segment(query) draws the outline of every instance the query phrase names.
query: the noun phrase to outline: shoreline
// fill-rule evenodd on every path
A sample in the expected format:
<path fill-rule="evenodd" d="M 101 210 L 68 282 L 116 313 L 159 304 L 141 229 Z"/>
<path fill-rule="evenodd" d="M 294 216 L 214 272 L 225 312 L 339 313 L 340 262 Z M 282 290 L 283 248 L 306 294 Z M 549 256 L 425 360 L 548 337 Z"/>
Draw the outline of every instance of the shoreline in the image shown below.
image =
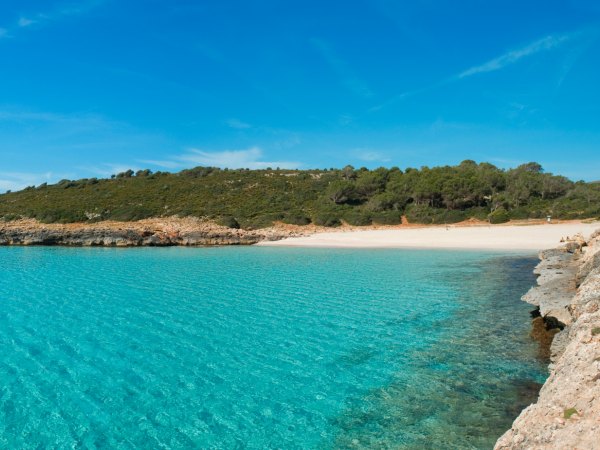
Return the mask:
<path fill-rule="evenodd" d="M 587 235 L 600 228 L 600 222 L 580 221 L 558 221 L 548 224 L 541 220 L 517 221 L 494 225 L 474 220 L 448 225 L 405 224 L 392 226 L 377 225 L 361 227 L 345 225 L 338 228 L 329 228 L 312 225 L 299 226 L 277 223 L 268 228 L 249 230 L 224 227 L 203 219 L 191 218 L 165 217 L 129 222 L 106 221 L 93 223 L 45 224 L 32 219 L 25 219 L 9 222 L 0 222 L 0 246 L 71 246 L 76 247 L 93 246 L 116 247 L 161 246 L 201 246 L 246 245 L 300 247 L 345 248 L 391 248 L 473 250 L 537 251 L 558 245 L 562 239 L 578 234 Z"/>
<path fill-rule="evenodd" d="M 562 245 L 540 252 L 540 261 L 533 272 L 538 275 L 537 284 L 521 298 L 536 307 L 532 314 L 532 334 L 544 328 L 546 333 L 544 339 L 548 339 L 550 356 L 549 375 L 541 389 L 537 401 L 524 409 L 514 421 L 512 427 L 499 438 L 494 450 L 574 448 L 600 449 L 600 346 L 600 229 L 586 239 L 579 236 Z"/>
<path fill-rule="evenodd" d="M 0 222 L 0 246 L 56 246 L 79 247 L 138 247 L 193 246 L 251 245 L 261 241 L 280 239 L 299 235 L 298 231 L 273 228 L 254 230 L 244 230 L 225 227 L 208 221 L 190 217 L 186 218 L 168 217 L 147 219 L 131 222 L 102 221 L 93 223 L 45 224 L 33 219 L 25 219 L 9 222 Z"/>
<path fill-rule="evenodd" d="M 258 242 L 258 246 L 345 248 L 392 248 L 489 250 L 524 251 L 538 251 L 559 245 L 561 240 L 580 234 L 588 235 L 600 227 L 599 222 L 587 223 L 575 221 L 552 224 L 511 224 L 464 226 L 432 226 L 378 229 L 357 229 L 338 231 L 321 232 L 303 236 L 292 237 L 281 240 Z"/>
<path fill-rule="evenodd" d="M 549 347 L 550 359 L 549 376 L 540 391 L 537 402 L 524 409 L 514 421 L 512 427 L 499 438 L 494 448 L 498 450 L 538 448 L 579 448 L 600 449 L 600 314 L 600 222 L 565 221 L 549 224 L 532 221 L 494 225 L 472 222 L 445 226 L 411 225 L 380 227 L 344 227 L 334 230 L 311 226 L 303 227 L 277 225 L 268 229 L 252 230 L 231 229 L 198 219 L 159 218 L 133 222 L 100 222 L 93 224 L 43 224 L 34 220 L 0 222 L 0 246 L 22 246 L 39 245 L 80 247 L 85 246 L 122 247 L 164 246 L 250 245 L 290 247 L 347 248 L 402 248 L 464 250 L 539 251 L 540 262 L 533 271 L 538 277 L 536 285 L 522 299 L 534 306 L 532 329 Z"/>

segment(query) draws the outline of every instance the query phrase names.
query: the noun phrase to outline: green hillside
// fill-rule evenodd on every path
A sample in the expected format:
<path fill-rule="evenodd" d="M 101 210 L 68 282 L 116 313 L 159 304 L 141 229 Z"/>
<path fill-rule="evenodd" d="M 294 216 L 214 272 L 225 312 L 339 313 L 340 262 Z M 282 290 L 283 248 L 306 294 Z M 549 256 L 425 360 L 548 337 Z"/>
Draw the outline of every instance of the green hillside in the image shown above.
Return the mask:
<path fill-rule="evenodd" d="M 322 170 L 234 170 L 200 167 L 175 173 L 142 171 L 121 173 L 109 179 L 64 180 L 54 185 L 33 186 L 17 192 L 0 195 L 0 219 L 12 220 L 22 217 L 36 218 L 44 222 L 73 222 L 111 220 L 129 221 L 158 216 L 193 216 L 210 218 L 232 227 L 257 228 L 268 226 L 275 220 L 296 224 L 339 225 L 342 220 L 354 225 L 397 224 L 404 213 L 412 223 L 452 223 L 473 217 L 497 223 L 513 219 L 538 218 L 548 215 L 558 218 L 591 218 L 600 216 L 600 183 L 571 182 L 565 177 L 545 173 L 538 163 L 529 163 L 510 170 L 501 170 L 490 164 L 463 161 L 460 165 L 417 169 L 380 168 L 373 170 L 351 168 Z"/>

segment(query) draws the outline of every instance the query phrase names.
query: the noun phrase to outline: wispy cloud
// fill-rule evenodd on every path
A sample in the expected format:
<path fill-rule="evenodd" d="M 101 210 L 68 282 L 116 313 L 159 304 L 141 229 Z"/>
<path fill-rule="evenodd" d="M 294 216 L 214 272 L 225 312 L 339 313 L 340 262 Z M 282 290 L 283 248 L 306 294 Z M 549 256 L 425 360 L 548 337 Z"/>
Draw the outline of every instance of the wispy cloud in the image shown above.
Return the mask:
<path fill-rule="evenodd" d="M 557 79 L 556 88 L 559 89 L 571 71 L 582 55 L 586 53 L 593 44 L 597 41 L 600 36 L 600 28 L 595 28 L 581 33 L 579 34 L 583 37 L 581 45 L 576 46 L 572 46 L 562 62 L 561 68 Z"/>
<path fill-rule="evenodd" d="M 25 17 L 21 17 L 18 21 L 18 23 L 17 23 L 19 27 L 27 27 L 37 22 L 36 20 L 30 19 Z"/>
<path fill-rule="evenodd" d="M 180 161 L 164 160 L 143 159 L 138 161 L 140 163 L 146 165 L 168 169 L 176 169 L 181 168 L 182 165 Z"/>
<path fill-rule="evenodd" d="M 383 152 L 378 151 L 366 148 L 359 148 L 352 151 L 352 154 L 358 159 L 362 161 L 369 162 L 389 162 L 391 159 Z"/>
<path fill-rule="evenodd" d="M 367 111 L 371 113 L 376 112 L 388 106 L 404 99 L 410 97 L 426 92 L 433 90 L 446 85 L 457 80 L 451 80 L 447 79 L 425 87 L 404 92 L 393 97 L 381 104 L 372 107 Z"/>
<path fill-rule="evenodd" d="M 567 34 L 561 35 L 551 35 L 538 40 L 518 49 L 510 51 L 483 64 L 472 67 L 458 74 L 457 78 L 461 79 L 478 74 L 500 70 L 507 66 L 514 64 L 523 58 L 556 48 L 560 46 L 571 39 L 573 35 Z"/>
<path fill-rule="evenodd" d="M 129 124 L 98 115 L 86 113 L 59 114 L 53 112 L 33 111 L 12 106 L 0 108 L 0 154 L 5 158 L 1 170 L 7 172 L 27 166 L 33 171 L 38 170 L 43 171 L 51 169 L 61 172 L 70 172 L 72 177 L 89 176 L 107 176 L 124 170 L 141 168 L 139 163 L 135 163 L 136 157 L 132 156 L 122 164 L 100 164 L 108 160 L 107 155 L 138 155 L 138 158 L 149 152 L 156 154 L 170 144 L 163 135 L 156 133 L 149 134 Z M 10 178 L 1 176 L 3 189 L 11 189 L 46 181 L 38 177 L 31 181 L 25 178 Z M 35 155 L 30 162 L 25 155 Z"/>
<path fill-rule="evenodd" d="M 97 128 L 116 124 L 116 122 L 110 122 L 98 115 L 84 113 L 67 115 L 50 112 L 40 112 L 22 109 L 12 108 L 0 109 L 0 121 L 22 123 L 42 123 L 61 124 L 73 126 L 83 126 Z"/>
<path fill-rule="evenodd" d="M 235 169 L 241 168 L 262 169 L 269 167 L 276 167 L 292 169 L 300 167 L 304 164 L 296 161 L 270 161 L 265 159 L 263 151 L 258 147 L 251 147 L 251 148 L 239 150 L 207 151 L 196 149 L 190 149 L 184 154 L 175 156 L 171 159 L 158 161 L 154 160 L 145 160 L 141 162 L 171 169 L 183 168 L 200 165 Z"/>
<path fill-rule="evenodd" d="M 28 186 L 36 186 L 45 182 L 51 183 L 57 181 L 59 177 L 51 172 L 43 173 L 6 172 L 0 172 L 0 192 L 5 192 L 9 190 L 14 191 L 20 190 Z"/>
<path fill-rule="evenodd" d="M 225 120 L 225 124 L 231 128 L 237 130 L 246 130 L 251 131 L 253 136 L 260 136 L 262 141 L 267 140 L 269 149 L 274 150 L 285 150 L 299 145 L 302 141 L 301 135 L 297 132 L 292 130 L 261 125 L 254 125 L 235 118 Z"/>
<path fill-rule="evenodd" d="M 360 97 L 367 98 L 371 98 L 374 94 L 368 85 L 356 75 L 346 62 L 337 55 L 330 44 L 322 39 L 312 38 L 310 41 L 313 46 L 319 51 L 324 59 L 334 72 L 341 77 L 343 85 L 349 90 Z"/>
<path fill-rule="evenodd" d="M 252 126 L 248 123 L 247 123 L 235 118 L 230 118 L 232 119 L 229 119 L 224 123 L 231 128 L 240 130 L 244 129 L 248 129 Z"/>
<path fill-rule="evenodd" d="M 136 171 L 141 169 L 141 167 L 135 164 L 131 165 L 116 163 L 104 163 L 94 166 L 90 166 L 82 167 L 82 169 L 86 171 L 94 174 L 101 177 L 107 177 L 131 170 Z"/>
<path fill-rule="evenodd" d="M 20 16 L 13 25 L 6 26 L 5 28 L 0 27 L 0 38 L 5 37 L 9 38 L 15 36 L 21 29 L 30 28 L 34 25 L 40 25 L 54 22 L 67 17 L 80 15 L 84 14 L 105 3 L 108 0 L 87 0 L 87 1 L 60 3 L 53 8 L 47 11 L 35 12 L 25 15 Z"/>
<path fill-rule="evenodd" d="M 289 149 L 298 145 L 302 143 L 302 140 L 299 134 L 295 133 L 291 133 L 286 137 L 281 137 L 271 143 L 269 146 L 276 150 L 284 150 Z"/>
<path fill-rule="evenodd" d="M 383 103 L 370 108 L 368 112 L 376 112 L 390 105 L 406 98 L 436 89 L 465 79 L 473 76 L 500 70 L 517 63 L 523 59 L 537 54 L 559 48 L 581 34 L 581 32 L 574 32 L 562 34 L 550 35 L 535 41 L 524 46 L 507 52 L 484 63 L 479 65 L 473 66 L 455 75 L 424 87 L 404 92 L 395 96 Z"/>

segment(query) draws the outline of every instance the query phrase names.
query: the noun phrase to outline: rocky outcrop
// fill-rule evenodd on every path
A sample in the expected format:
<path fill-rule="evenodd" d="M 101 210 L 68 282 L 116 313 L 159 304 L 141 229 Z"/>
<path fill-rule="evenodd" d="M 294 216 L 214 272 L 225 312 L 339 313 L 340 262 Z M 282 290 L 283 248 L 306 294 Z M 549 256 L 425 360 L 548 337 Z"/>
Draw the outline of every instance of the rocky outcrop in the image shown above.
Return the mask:
<path fill-rule="evenodd" d="M 587 242 L 578 238 L 558 249 L 541 252 L 541 262 L 536 268 L 539 286 L 535 287 L 524 296 L 525 300 L 538 306 L 542 317 L 547 325 L 562 328 L 552 341 L 550 375 L 540 392 L 538 401 L 524 410 L 515 421 L 512 427 L 497 442 L 495 449 L 600 449 L 600 232 L 596 232 Z"/>
<path fill-rule="evenodd" d="M 571 323 L 572 319 L 568 309 L 571 299 L 576 293 L 575 277 L 578 269 L 578 256 L 575 252 L 571 252 L 564 248 L 542 251 L 540 255 L 541 262 L 535 267 L 534 272 L 538 277 L 538 286 L 532 288 L 522 299 L 527 302 L 537 306 L 542 317 L 547 321 L 553 321 L 557 327 L 563 328 Z"/>
<path fill-rule="evenodd" d="M 161 218 L 159 219 L 150 219 L 134 222 L 108 222 L 69 224 L 43 224 L 34 220 L 21 220 L 10 222 L 0 222 L 0 245 L 44 245 L 129 247 L 138 246 L 179 246 L 230 245 L 248 245 L 267 240 L 276 240 L 300 235 L 299 231 L 275 227 L 257 230 L 244 230 L 228 228 L 195 218 Z"/>

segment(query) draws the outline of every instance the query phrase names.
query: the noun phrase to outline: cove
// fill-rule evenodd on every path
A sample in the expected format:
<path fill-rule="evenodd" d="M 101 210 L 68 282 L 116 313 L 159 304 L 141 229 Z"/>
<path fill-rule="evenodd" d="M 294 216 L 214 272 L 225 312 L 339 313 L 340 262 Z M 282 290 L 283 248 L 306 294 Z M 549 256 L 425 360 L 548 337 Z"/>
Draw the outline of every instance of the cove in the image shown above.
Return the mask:
<path fill-rule="evenodd" d="M 519 299 L 535 281 L 531 271 L 537 260 L 534 255 L 501 252 L 230 247 L 222 248 L 144 248 L 136 249 L 27 247 L 0 249 L 0 446 L 16 448 L 61 447 L 190 448 L 491 448 L 524 406 L 534 401 L 547 370 L 530 335 L 529 307 Z"/>

